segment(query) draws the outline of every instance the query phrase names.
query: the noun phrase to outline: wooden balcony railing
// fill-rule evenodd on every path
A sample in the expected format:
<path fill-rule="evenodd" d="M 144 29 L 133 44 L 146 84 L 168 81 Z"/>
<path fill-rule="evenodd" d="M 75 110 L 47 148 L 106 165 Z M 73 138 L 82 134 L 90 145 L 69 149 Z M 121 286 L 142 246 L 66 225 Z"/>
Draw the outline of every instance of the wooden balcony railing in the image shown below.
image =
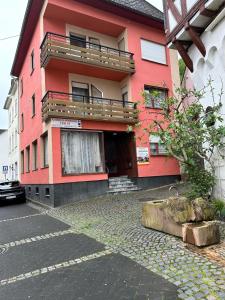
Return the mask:
<path fill-rule="evenodd" d="M 46 121 L 52 118 L 78 119 L 81 120 L 91 120 L 100 121 L 117 122 L 129 124 L 134 124 L 138 122 L 138 112 L 136 108 L 136 104 L 132 102 L 125 102 L 117 100 L 101 98 L 72 94 L 50 91 L 48 91 L 44 97 L 42 101 L 42 113 L 43 121 Z"/>
<path fill-rule="evenodd" d="M 133 58 L 133 54 L 131 53 L 92 43 L 83 41 L 83 40 L 77 38 L 65 36 L 53 33 L 47 32 L 41 46 L 41 63 L 42 67 L 46 66 L 52 57 L 66 60 L 73 61 L 105 68 L 110 69 L 116 70 L 127 73 L 135 73 L 135 66 Z"/>

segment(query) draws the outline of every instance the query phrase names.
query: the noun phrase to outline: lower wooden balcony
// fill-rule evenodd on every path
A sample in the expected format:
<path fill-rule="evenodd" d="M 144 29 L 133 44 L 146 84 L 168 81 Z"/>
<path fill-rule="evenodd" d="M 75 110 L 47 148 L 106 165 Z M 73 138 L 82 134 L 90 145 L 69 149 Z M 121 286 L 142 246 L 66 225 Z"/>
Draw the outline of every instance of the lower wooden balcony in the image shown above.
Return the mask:
<path fill-rule="evenodd" d="M 138 122 L 138 111 L 136 107 L 136 103 L 130 102 L 124 102 L 120 100 L 116 100 L 110 99 L 79 95 L 66 93 L 56 92 L 52 91 L 48 91 L 44 97 L 42 101 L 43 104 L 42 109 L 42 117 L 45 122 L 53 118 L 73 119 L 84 120 L 99 121 L 116 122 L 128 124 L 134 124 Z"/>

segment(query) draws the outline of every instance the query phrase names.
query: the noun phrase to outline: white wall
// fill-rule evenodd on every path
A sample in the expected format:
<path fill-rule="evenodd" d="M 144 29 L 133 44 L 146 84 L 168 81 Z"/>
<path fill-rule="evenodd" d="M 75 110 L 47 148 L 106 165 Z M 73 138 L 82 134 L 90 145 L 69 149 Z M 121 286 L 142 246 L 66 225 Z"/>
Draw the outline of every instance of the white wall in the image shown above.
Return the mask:
<path fill-rule="evenodd" d="M 189 54 L 193 61 L 194 67 L 194 73 L 188 72 L 187 76 L 191 78 L 195 88 L 198 90 L 202 89 L 208 82 L 210 77 L 213 81 L 214 94 L 216 95 L 216 102 L 218 103 L 219 98 L 217 95 L 219 94 L 222 87 L 225 93 L 225 19 L 224 19 L 216 25 L 211 31 L 206 31 L 200 36 L 206 48 L 206 55 L 204 58 L 194 44 L 189 48 Z M 213 157 L 216 167 L 217 182 L 215 189 L 215 195 L 216 197 L 225 199 L 225 160 L 221 159 L 215 152 L 214 159 Z M 213 99 L 211 95 L 208 91 L 203 100 L 203 104 L 205 108 L 213 104 Z M 225 123 L 225 107 L 224 96 L 223 98 L 223 106 L 221 110 L 221 114 L 223 117 Z"/>
<path fill-rule="evenodd" d="M 5 177 L 2 172 L 2 168 L 3 166 L 7 166 L 9 165 L 8 154 L 8 131 L 6 130 L 2 131 L 0 128 L 0 181 L 5 180 Z M 7 174 L 7 178 L 8 180 L 8 176 Z"/>
<path fill-rule="evenodd" d="M 17 81 L 12 82 L 11 90 L 11 94 L 7 97 L 11 100 L 9 105 L 8 106 L 8 149 L 9 171 L 9 177 L 8 175 L 9 180 L 19 180 L 20 176 L 20 172 L 19 167 L 20 164 L 19 159 L 19 113 L 18 98 L 19 100 L 18 93 L 18 85 Z"/>

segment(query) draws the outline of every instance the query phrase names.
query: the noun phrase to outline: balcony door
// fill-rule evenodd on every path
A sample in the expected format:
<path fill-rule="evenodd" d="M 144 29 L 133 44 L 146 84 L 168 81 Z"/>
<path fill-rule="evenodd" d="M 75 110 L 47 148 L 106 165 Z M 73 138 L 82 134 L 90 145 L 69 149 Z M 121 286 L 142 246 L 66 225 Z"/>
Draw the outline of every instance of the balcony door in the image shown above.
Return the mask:
<path fill-rule="evenodd" d="M 72 95 L 72 100 L 76 102 L 91 103 L 102 103 L 103 92 L 98 89 L 98 88 L 91 84 L 75 82 L 73 80 L 72 85 L 72 91 L 73 97 Z"/>
<path fill-rule="evenodd" d="M 119 41 L 118 46 L 119 50 L 124 51 L 125 51 L 125 39 L 123 38 Z"/>
<path fill-rule="evenodd" d="M 91 94 L 93 98 L 93 103 L 102 103 L 102 100 L 103 94 L 98 88 L 93 85 L 91 85 Z"/>
<path fill-rule="evenodd" d="M 90 44 L 89 43 L 90 49 L 98 50 L 99 52 L 101 48 L 100 44 L 100 40 L 96 38 L 90 37 L 89 36 L 89 40 Z"/>
<path fill-rule="evenodd" d="M 71 33 L 70 34 L 70 44 L 73 46 L 79 47 L 77 48 L 73 47 L 73 55 L 77 57 L 80 59 L 86 58 L 86 51 L 87 45 L 86 40 L 86 36 L 79 35 Z"/>
<path fill-rule="evenodd" d="M 72 82 L 72 91 L 73 97 L 72 95 L 72 100 L 76 102 L 82 102 L 86 103 L 89 102 L 89 85 L 85 83 Z"/>
<path fill-rule="evenodd" d="M 71 45 L 83 48 L 86 48 L 86 36 L 74 34 L 72 33 L 70 33 L 70 43 Z"/>

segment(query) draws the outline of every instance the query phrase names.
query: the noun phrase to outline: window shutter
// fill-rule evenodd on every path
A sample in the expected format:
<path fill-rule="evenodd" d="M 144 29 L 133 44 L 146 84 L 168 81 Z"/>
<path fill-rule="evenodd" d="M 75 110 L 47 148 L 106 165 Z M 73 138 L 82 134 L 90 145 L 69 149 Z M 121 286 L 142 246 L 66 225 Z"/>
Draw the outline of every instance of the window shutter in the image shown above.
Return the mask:
<path fill-rule="evenodd" d="M 142 58 L 148 60 L 159 63 L 164 64 L 166 64 L 166 49 L 164 45 L 161 45 L 150 41 L 142 40 L 141 41 L 141 46 L 142 54 Z"/>

